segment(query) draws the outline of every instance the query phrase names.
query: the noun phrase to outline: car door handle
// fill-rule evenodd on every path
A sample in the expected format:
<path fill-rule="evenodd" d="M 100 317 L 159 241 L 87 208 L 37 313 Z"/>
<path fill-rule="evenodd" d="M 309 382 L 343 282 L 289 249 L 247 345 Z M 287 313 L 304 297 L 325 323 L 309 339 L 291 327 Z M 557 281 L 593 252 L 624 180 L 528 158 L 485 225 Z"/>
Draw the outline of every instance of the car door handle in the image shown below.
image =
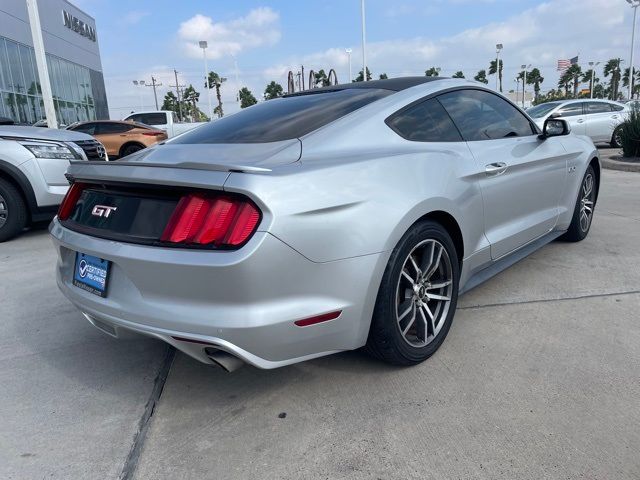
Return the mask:
<path fill-rule="evenodd" d="M 617 119 L 618 117 L 618 115 L 614 115 L 610 118 Z"/>
<path fill-rule="evenodd" d="M 578 118 L 577 123 L 581 124 L 584 123 L 585 120 L 583 119 L 579 119 Z"/>
<path fill-rule="evenodd" d="M 492 163 L 485 166 L 485 173 L 490 176 L 495 176 L 500 175 L 506 171 L 508 167 L 506 163 L 502 162 L 495 162 L 497 163 Z"/>

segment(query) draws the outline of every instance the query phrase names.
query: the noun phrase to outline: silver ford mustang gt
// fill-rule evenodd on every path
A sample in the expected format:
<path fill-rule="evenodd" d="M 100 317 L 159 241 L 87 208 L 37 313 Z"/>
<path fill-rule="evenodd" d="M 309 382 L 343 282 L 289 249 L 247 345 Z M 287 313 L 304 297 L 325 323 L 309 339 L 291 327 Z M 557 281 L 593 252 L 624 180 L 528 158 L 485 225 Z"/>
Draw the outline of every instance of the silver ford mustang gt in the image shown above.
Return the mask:
<path fill-rule="evenodd" d="M 459 79 L 412 77 L 325 87 L 269 100 L 116 162 L 76 162 L 67 171 L 72 185 L 50 229 L 58 253 L 57 280 L 60 289 L 93 325 L 116 338 L 130 331 L 160 338 L 202 362 L 218 364 L 231 371 L 245 362 L 265 369 L 365 346 L 371 354 L 394 364 L 409 365 L 428 359 L 444 341 L 454 316 L 458 296 L 554 239 L 581 240 L 589 233 L 600 182 L 600 162 L 589 138 L 572 135 L 565 120 L 549 118 L 541 131 L 521 109 L 481 84 Z"/>

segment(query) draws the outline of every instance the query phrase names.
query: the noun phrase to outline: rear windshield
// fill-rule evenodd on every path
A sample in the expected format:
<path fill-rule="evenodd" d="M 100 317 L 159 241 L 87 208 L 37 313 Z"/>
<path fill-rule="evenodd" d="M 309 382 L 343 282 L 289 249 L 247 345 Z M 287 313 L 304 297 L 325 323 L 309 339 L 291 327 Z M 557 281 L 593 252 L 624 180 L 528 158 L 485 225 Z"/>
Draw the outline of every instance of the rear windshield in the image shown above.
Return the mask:
<path fill-rule="evenodd" d="M 366 105 L 393 93 L 392 91 L 380 89 L 346 89 L 337 91 L 325 91 L 268 100 L 184 134 L 176 138 L 171 143 L 185 144 L 232 143 L 253 143 L 274 142 L 301 137 Z"/>
<path fill-rule="evenodd" d="M 541 104 L 530 108 L 525 111 L 531 118 L 540 118 L 544 116 L 555 108 L 562 104 L 559 102 L 549 102 L 547 103 Z"/>

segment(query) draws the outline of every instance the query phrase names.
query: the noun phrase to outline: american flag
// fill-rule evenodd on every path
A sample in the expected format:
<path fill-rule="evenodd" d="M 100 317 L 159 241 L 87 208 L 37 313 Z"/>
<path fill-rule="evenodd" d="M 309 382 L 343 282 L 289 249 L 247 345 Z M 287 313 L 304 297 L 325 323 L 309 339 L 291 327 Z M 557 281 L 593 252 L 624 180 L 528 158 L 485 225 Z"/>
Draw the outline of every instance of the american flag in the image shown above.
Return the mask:
<path fill-rule="evenodd" d="M 566 59 L 558 60 L 557 63 L 557 71 L 563 72 L 568 69 L 570 65 L 577 64 L 578 62 L 578 56 L 577 56 L 570 59 Z"/>

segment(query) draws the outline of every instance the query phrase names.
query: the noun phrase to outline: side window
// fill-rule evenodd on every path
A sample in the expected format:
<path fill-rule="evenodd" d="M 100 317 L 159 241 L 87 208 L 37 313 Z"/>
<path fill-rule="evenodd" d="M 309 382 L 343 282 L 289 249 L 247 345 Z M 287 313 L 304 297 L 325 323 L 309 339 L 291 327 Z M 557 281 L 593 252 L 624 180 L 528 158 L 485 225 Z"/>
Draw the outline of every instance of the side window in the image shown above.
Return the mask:
<path fill-rule="evenodd" d="M 132 114 L 126 118 L 126 121 L 131 121 L 141 123 L 143 123 L 142 119 L 144 115 L 142 114 Z"/>
<path fill-rule="evenodd" d="M 453 142 L 462 141 L 462 138 L 453 122 L 439 101 L 435 99 L 429 99 L 391 116 L 386 122 L 394 131 L 407 140 L 423 142 Z"/>
<path fill-rule="evenodd" d="M 611 111 L 611 107 L 609 103 L 603 102 L 586 102 L 585 105 L 586 105 L 585 114 L 610 113 Z"/>
<path fill-rule="evenodd" d="M 144 115 L 143 116 L 143 120 L 140 122 L 149 125 L 166 125 L 167 123 L 166 115 L 163 113 L 149 113 Z"/>
<path fill-rule="evenodd" d="M 512 137 L 530 136 L 534 134 L 534 130 L 528 119 L 515 107 L 497 95 L 481 90 L 462 90 L 444 94 L 437 97 L 455 123 L 465 140 L 470 141 L 497 139 Z"/>
<path fill-rule="evenodd" d="M 583 101 L 578 103 L 572 103 L 564 106 L 557 111 L 561 117 L 566 117 L 583 115 Z"/>
<path fill-rule="evenodd" d="M 95 135 L 96 125 L 95 123 L 85 123 L 72 128 L 71 129 L 71 130 L 80 132 L 85 133 L 91 135 Z"/>
<path fill-rule="evenodd" d="M 122 123 L 98 123 L 97 134 L 114 134 L 123 133 L 132 129 L 134 126 L 133 124 L 129 125 Z"/>
<path fill-rule="evenodd" d="M 625 107 L 623 105 L 611 104 L 610 104 L 612 111 L 620 111 L 624 110 Z"/>

